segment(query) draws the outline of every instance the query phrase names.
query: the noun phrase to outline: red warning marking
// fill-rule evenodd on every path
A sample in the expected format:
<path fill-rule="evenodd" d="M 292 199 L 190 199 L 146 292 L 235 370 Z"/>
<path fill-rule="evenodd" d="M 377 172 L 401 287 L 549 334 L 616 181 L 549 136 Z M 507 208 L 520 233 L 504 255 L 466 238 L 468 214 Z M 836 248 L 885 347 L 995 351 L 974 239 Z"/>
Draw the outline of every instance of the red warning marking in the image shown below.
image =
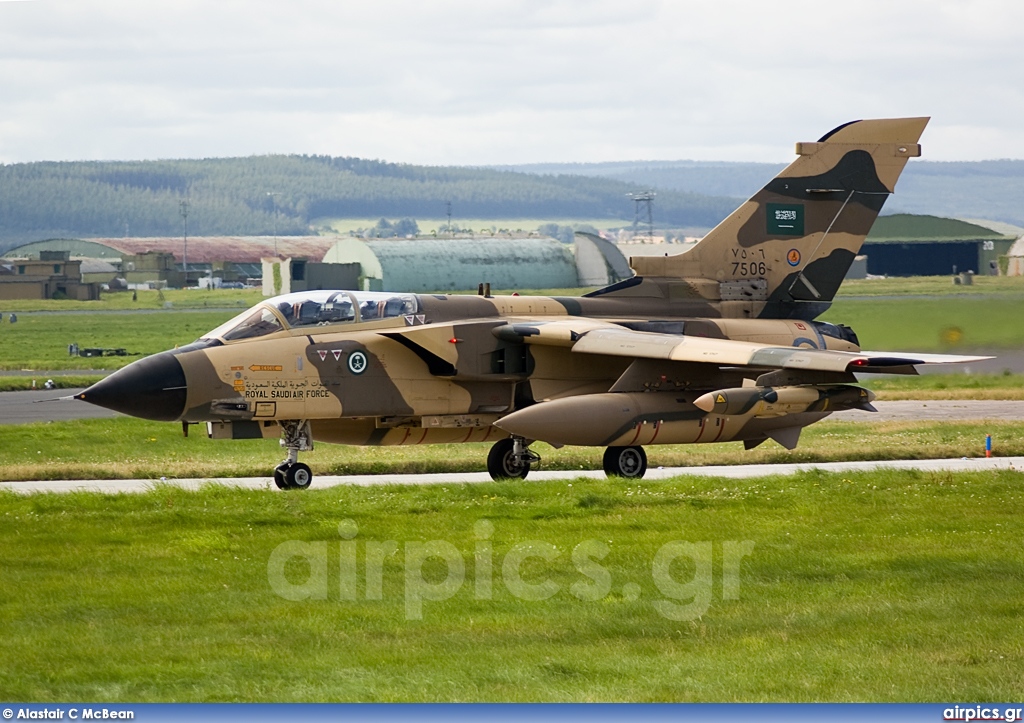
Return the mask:
<path fill-rule="evenodd" d="M 659 433 L 662 423 L 660 419 L 655 425 L 654 429 L 654 433 L 650 440 L 647 444 L 653 444 Z"/>
<path fill-rule="evenodd" d="M 698 421 L 700 431 L 693 443 L 699 442 L 705 430 L 706 426 L 705 422 L 707 418 L 703 418 Z"/>

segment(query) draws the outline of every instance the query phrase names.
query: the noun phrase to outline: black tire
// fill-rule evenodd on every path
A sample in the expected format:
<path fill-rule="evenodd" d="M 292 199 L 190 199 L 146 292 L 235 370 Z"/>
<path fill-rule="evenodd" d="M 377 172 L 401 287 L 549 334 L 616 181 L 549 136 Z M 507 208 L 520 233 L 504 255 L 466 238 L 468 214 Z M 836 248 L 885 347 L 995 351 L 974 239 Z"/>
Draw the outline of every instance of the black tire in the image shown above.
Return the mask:
<path fill-rule="evenodd" d="M 530 464 L 516 463 L 513 458 L 514 448 L 514 443 L 512 439 L 503 439 L 494 444 L 488 454 L 487 463 L 488 471 L 493 480 L 514 479 L 525 479 L 530 471 Z"/>
<path fill-rule="evenodd" d="M 282 490 L 287 490 L 289 487 L 285 475 L 286 468 L 283 464 L 274 469 L 273 476 L 274 481 L 277 487 Z"/>
<path fill-rule="evenodd" d="M 604 470 L 609 477 L 620 477 L 630 479 L 638 479 L 643 477 L 647 469 L 647 457 L 643 448 L 639 446 L 628 446 L 624 447 L 608 447 L 604 454 L 603 461 Z"/>
<path fill-rule="evenodd" d="M 303 490 L 308 488 L 312 481 L 312 475 L 311 470 L 307 465 L 297 462 L 287 468 L 284 474 L 285 479 L 289 489 L 294 489 Z"/>

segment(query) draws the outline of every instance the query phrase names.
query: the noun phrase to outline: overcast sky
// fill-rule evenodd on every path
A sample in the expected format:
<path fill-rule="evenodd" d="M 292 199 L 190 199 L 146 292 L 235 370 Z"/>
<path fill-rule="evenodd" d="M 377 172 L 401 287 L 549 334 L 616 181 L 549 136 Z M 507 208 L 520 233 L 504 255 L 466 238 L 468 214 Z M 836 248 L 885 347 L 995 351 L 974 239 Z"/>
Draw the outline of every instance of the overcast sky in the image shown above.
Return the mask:
<path fill-rule="evenodd" d="M 923 139 L 924 157 L 938 161 L 1024 157 L 1024 3 L 1012 0 L 859 0 L 855 3 L 779 0 L 773 2 L 617 0 L 204 0 L 0 0 L 0 161 L 217 157 L 275 153 L 328 154 L 437 165 L 658 159 L 789 161 L 795 141 L 814 140 L 833 127 L 854 118 L 930 115 L 933 119 Z"/>

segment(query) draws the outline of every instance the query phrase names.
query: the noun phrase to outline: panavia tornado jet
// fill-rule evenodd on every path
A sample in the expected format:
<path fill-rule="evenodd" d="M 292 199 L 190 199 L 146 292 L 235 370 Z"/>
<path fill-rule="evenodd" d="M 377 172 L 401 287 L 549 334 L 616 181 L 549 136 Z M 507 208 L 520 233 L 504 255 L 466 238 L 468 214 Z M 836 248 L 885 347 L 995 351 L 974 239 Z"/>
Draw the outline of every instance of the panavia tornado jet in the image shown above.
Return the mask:
<path fill-rule="evenodd" d="M 814 320 L 827 308 L 908 159 L 921 155 L 918 143 L 928 118 L 860 120 L 836 128 L 817 141 L 796 144 L 797 159 L 686 253 L 630 259 L 635 277 L 579 297 L 424 295 L 336 290 L 294 293 L 266 300 L 186 346 L 138 360 L 87 389 L 76 398 L 140 418 L 207 424 L 209 437 L 229 439 L 280 437 L 288 456 L 274 471 L 275 484 L 284 489 L 308 488 L 313 474 L 297 457 L 316 441 L 356 445 L 407 445 L 466 442 L 493 442 L 486 465 L 493 478 L 524 478 L 539 459 L 532 442 L 605 447 L 604 468 L 609 475 L 638 478 L 647 470 L 646 445 L 743 441 L 748 450 L 770 439 L 792 450 L 803 428 L 839 410 L 872 409 L 873 393 L 857 386 L 855 373 L 916 373 L 916 365 L 977 360 L 973 357 L 862 351 L 851 328 Z"/>

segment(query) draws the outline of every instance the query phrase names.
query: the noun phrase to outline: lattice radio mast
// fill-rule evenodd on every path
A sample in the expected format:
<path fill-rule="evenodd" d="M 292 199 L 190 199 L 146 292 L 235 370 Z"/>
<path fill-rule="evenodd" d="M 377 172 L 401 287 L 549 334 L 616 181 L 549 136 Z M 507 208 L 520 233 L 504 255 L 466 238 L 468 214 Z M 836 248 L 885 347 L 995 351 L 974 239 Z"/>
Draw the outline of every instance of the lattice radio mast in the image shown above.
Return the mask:
<path fill-rule="evenodd" d="M 633 199 L 635 206 L 635 212 L 633 226 L 633 234 L 634 238 L 637 236 L 639 227 L 644 209 L 646 210 L 646 221 L 649 238 L 653 239 L 653 201 L 656 195 L 654 191 L 646 191 L 627 194 Z"/>

